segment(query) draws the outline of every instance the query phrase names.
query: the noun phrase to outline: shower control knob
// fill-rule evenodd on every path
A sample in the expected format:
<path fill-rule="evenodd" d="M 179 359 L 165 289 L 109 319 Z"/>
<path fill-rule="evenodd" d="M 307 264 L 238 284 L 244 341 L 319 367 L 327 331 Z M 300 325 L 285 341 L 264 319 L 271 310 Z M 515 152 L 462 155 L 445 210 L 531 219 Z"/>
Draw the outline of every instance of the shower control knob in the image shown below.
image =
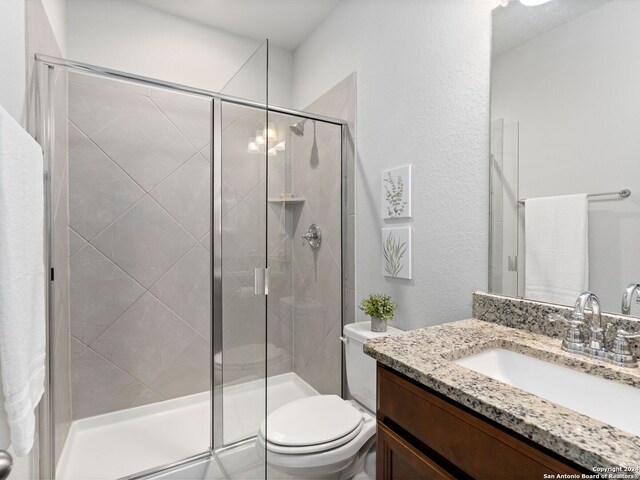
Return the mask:
<path fill-rule="evenodd" d="M 320 248 L 322 236 L 320 227 L 316 224 L 312 224 L 309 228 L 306 234 L 302 235 L 302 238 L 308 241 L 309 245 L 314 249 Z"/>

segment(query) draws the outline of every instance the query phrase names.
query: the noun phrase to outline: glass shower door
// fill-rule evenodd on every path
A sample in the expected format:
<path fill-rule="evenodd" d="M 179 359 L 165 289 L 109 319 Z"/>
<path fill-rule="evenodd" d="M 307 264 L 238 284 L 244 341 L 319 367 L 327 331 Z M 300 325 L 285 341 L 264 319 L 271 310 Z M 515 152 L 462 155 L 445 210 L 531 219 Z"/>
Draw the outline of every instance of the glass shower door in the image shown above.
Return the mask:
<path fill-rule="evenodd" d="M 255 438 L 265 419 L 266 403 L 266 266 L 266 197 L 268 121 L 266 107 L 267 43 L 265 42 L 250 58 L 223 89 L 223 94 L 243 99 L 241 103 L 226 97 L 214 102 L 214 137 L 218 139 L 214 155 L 214 302 L 214 344 L 213 361 L 214 375 L 213 408 L 214 424 L 213 447 L 228 478 L 265 478 L 264 460 L 255 447 Z"/>
<path fill-rule="evenodd" d="M 505 124 L 503 119 L 492 120 L 491 129 L 490 185 L 490 264 L 489 287 L 491 292 L 512 296 L 516 296 L 523 293 L 524 269 L 524 252 L 519 245 L 523 226 L 518 223 L 520 209 L 518 173 L 519 169 L 519 122 Z"/>
<path fill-rule="evenodd" d="M 68 190 L 59 194 L 53 228 L 68 235 L 68 243 L 59 242 L 53 252 L 57 283 L 69 273 L 69 290 L 56 296 L 58 320 L 71 316 L 67 326 L 60 323 L 50 359 L 54 370 L 53 406 L 58 479 L 122 478 L 207 454 L 210 436 L 210 291 L 211 167 L 208 160 L 211 140 L 211 98 L 165 88 L 142 81 L 134 82 L 74 71 L 68 71 L 68 115 L 62 120 L 68 135 L 54 136 L 54 145 L 68 147 L 68 172 L 58 168 L 57 173 L 68 181 Z"/>
<path fill-rule="evenodd" d="M 222 92 L 243 99 L 242 103 L 225 97 L 214 106 L 214 136 L 219 139 L 219 171 L 214 167 L 214 196 L 220 203 L 214 209 L 220 219 L 219 239 L 214 238 L 214 251 L 219 244 L 221 255 L 214 267 L 214 450 L 228 478 L 283 478 L 282 468 L 274 463 L 264 440 L 279 427 L 268 420 L 270 413 L 292 401 L 322 394 L 342 395 L 342 344 L 339 339 L 342 329 L 342 231 L 343 223 L 342 170 L 342 128 L 340 123 L 298 116 L 270 109 L 266 92 L 267 42 L 249 60 Z"/>
<path fill-rule="evenodd" d="M 269 110 L 267 200 L 267 264 L 269 268 L 269 290 L 267 298 L 266 352 L 267 356 L 267 434 L 274 442 L 286 434 L 288 421 L 280 425 L 276 416 L 271 422 L 268 415 L 289 403 L 320 395 L 342 395 L 342 343 L 340 339 L 342 328 L 342 132 L 341 125 Z M 304 478 L 318 474 L 321 470 L 304 474 L 286 470 L 282 456 L 265 451 L 268 478 Z M 314 411 L 293 420 L 298 425 L 314 416 Z"/>

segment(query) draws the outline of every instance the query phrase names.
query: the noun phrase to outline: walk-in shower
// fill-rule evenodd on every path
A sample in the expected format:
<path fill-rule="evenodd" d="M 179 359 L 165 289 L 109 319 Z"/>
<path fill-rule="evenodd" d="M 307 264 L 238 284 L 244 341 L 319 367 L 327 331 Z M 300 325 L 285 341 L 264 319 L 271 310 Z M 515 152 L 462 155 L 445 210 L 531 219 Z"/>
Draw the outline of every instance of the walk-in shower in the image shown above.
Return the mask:
<path fill-rule="evenodd" d="M 341 336 L 342 324 L 352 320 L 350 292 L 344 280 L 352 262 L 345 254 L 353 234 L 349 219 L 347 193 L 354 155 L 345 155 L 347 126 L 344 121 L 268 105 L 265 43 L 219 94 L 48 57 L 37 57 L 40 88 L 40 136 L 53 179 L 65 177 L 53 188 L 68 189 L 49 209 L 68 208 L 68 216 L 52 215 L 48 229 L 50 261 L 58 285 L 49 295 L 49 325 L 65 325 L 50 329 L 48 396 L 42 415 L 41 446 L 53 479 L 144 478 L 214 458 L 208 478 L 239 478 L 273 476 L 256 451 L 255 436 L 269 412 L 295 399 L 317 394 L 343 394 Z M 323 243 L 315 249 L 303 238 L 311 225 L 320 225 Z M 53 86 L 64 81 L 67 96 L 54 96 Z M 303 135 L 305 121 L 313 120 L 314 135 Z"/>

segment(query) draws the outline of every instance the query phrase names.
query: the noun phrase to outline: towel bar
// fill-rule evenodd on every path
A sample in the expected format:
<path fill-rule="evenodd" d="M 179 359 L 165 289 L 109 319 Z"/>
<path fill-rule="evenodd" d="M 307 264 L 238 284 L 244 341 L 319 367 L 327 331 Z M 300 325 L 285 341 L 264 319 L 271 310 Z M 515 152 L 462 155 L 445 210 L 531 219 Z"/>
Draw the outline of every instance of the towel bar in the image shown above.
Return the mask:
<path fill-rule="evenodd" d="M 629 189 L 621 189 L 621 190 L 614 192 L 607 192 L 591 194 L 587 194 L 587 197 L 597 197 L 602 196 L 617 195 L 621 198 L 626 198 L 630 196 L 631 194 L 631 190 Z M 522 199 L 518 201 L 520 204 L 524 204 L 526 200 L 527 199 Z"/>

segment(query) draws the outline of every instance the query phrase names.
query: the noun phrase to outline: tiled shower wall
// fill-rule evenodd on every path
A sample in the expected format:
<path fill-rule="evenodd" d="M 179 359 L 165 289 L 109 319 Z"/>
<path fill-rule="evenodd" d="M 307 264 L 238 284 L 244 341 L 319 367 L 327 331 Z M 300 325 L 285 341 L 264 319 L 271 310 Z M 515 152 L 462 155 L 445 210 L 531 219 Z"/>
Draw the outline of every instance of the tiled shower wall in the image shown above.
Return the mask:
<path fill-rule="evenodd" d="M 104 80 L 80 74 L 70 74 L 69 87 L 69 215 L 71 294 L 71 368 L 73 418 L 77 419 L 209 390 L 210 252 L 210 159 L 211 105 L 208 99 L 141 87 L 113 80 Z"/>
<path fill-rule="evenodd" d="M 341 394 L 342 344 L 339 340 L 343 313 L 345 324 L 355 322 L 355 250 L 354 246 L 355 206 L 355 130 L 356 78 L 354 73 L 334 87 L 305 109 L 318 114 L 347 120 L 344 150 L 339 126 L 318 122 L 306 122 L 304 137 L 292 136 L 293 155 L 292 178 L 294 192 L 305 198 L 305 203 L 295 214 L 293 221 L 293 279 L 295 304 L 293 320 L 294 371 L 322 394 Z M 301 237 L 312 223 L 316 223 L 322 228 L 323 242 L 320 248 L 314 251 Z M 342 204 L 342 175 L 341 162 L 344 153 L 346 169 L 344 204 Z M 346 237 L 347 247 L 344 257 L 344 286 L 341 277 L 342 249 L 342 235 Z M 343 207 L 348 215 L 344 233 L 341 226 Z M 341 309 L 341 297 L 344 296 L 344 313 Z"/>
<path fill-rule="evenodd" d="M 211 120 L 210 101 L 76 74 L 70 79 L 69 94 L 71 308 L 73 415 L 76 419 L 207 390 L 209 385 L 210 239 L 210 143 Z M 341 295 L 345 294 L 345 324 L 354 321 L 353 189 L 348 193 L 349 203 L 341 206 L 341 139 L 339 127 L 308 121 L 304 137 L 293 136 L 288 127 L 296 118 L 271 113 L 269 120 L 275 122 L 279 141 L 284 139 L 288 148 L 269 157 L 267 179 L 264 156 L 247 151 L 247 143 L 265 117 L 263 111 L 223 104 L 222 128 L 223 290 L 224 383 L 262 378 L 267 357 L 269 376 L 294 371 L 322 393 L 341 393 Z M 339 84 L 310 107 L 315 112 L 349 120 L 345 147 L 352 182 L 354 162 L 355 75 Z M 266 310 L 263 297 L 253 295 L 253 268 L 264 264 L 266 250 L 271 271 L 270 293 Z M 349 252 L 345 252 L 345 291 L 341 292 L 341 207 L 348 209 Z M 300 237 L 312 222 L 323 228 L 323 247 L 315 252 Z M 293 206 L 265 200 L 278 197 L 283 192 L 306 197 L 304 205 Z M 266 333 L 263 322 L 265 310 L 268 317 Z M 214 368 L 219 368 L 220 359 L 214 358 Z M 266 233 L 265 208 L 270 229 Z"/>

